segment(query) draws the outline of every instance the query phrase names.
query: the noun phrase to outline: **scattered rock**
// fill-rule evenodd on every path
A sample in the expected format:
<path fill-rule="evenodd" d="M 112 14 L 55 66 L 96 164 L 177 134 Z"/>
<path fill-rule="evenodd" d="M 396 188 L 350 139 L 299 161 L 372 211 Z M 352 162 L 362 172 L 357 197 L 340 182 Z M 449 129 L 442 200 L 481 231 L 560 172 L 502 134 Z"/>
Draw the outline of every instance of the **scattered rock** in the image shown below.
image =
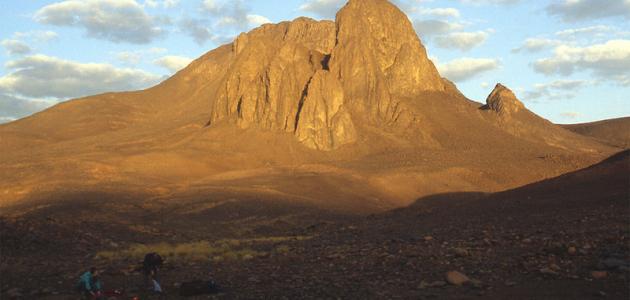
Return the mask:
<path fill-rule="evenodd" d="M 446 273 L 446 281 L 451 284 L 453 285 L 460 286 L 471 281 L 469 277 L 464 274 L 457 271 L 451 271 Z"/>
<path fill-rule="evenodd" d="M 423 280 L 423 282 L 422 280 L 418 287 L 420 289 L 425 289 L 429 287 L 429 283 L 427 283 L 427 282 Z"/>
<path fill-rule="evenodd" d="M 546 267 L 548 268 L 543 268 L 539 270 L 540 273 L 548 275 L 558 275 L 558 273 L 550 268 Z"/>
<path fill-rule="evenodd" d="M 461 256 L 469 256 L 469 251 L 467 249 L 461 248 L 454 248 L 453 251 L 456 255 Z"/>
<path fill-rule="evenodd" d="M 608 272 L 606 271 L 594 271 L 592 272 L 591 273 L 591 277 L 595 279 L 603 279 L 607 277 L 608 276 Z"/>
<path fill-rule="evenodd" d="M 243 256 L 243 260 L 250 260 L 254 259 L 254 256 L 250 254 L 247 254 Z"/>
<path fill-rule="evenodd" d="M 477 289 L 482 289 L 484 286 L 483 282 L 479 280 L 475 279 L 471 279 L 470 282 L 473 287 Z"/>
<path fill-rule="evenodd" d="M 444 281 L 434 281 L 430 283 L 424 280 L 423 280 L 418 287 L 420 289 L 434 288 L 438 288 L 446 286 L 448 284 Z"/>
<path fill-rule="evenodd" d="M 447 283 L 444 281 L 435 281 L 431 283 L 430 282 L 429 287 L 442 287 L 446 286 Z"/>
<path fill-rule="evenodd" d="M 17 288 L 12 288 L 7 291 L 6 294 L 9 298 L 9 299 L 13 299 L 22 297 L 23 296 L 21 290 Z"/>
<path fill-rule="evenodd" d="M 598 268 L 604 270 L 619 270 L 626 271 L 630 270 L 630 262 L 617 258 L 611 257 L 601 260 L 598 264 Z"/>

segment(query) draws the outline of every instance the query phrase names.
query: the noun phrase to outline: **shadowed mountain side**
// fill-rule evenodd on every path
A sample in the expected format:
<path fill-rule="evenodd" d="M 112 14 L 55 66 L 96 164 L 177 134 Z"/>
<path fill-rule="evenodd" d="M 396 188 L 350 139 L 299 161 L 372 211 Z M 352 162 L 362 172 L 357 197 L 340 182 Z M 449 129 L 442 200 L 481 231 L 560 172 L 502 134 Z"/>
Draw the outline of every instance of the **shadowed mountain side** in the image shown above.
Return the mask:
<path fill-rule="evenodd" d="M 452 193 L 441 195 L 435 195 L 420 199 L 409 208 L 398 210 L 422 211 L 429 208 L 433 213 L 437 208 L 445 212 L 452 215 L 464 210 L 470 214 L 495 218 L 516 217 L 520 215 L 527 215 L 531 217 L 549 212 L 565 212 L 575 209 L 581 210 L 611 205 L 627 206 L 630 195 L 630 150 L 625 150 L 593 166 L 554 178 L 534 183 L 515 189 L 492 194 L 472 193 Z"/>
<path fill-rule="evenodd" d="M 294 200 L 283 200 L 275 195 L 255 194 L 248 196 L 240 194 L 238 199 L 228 191 L 219 191 L 202 199 L 179 198 L 177 202 L 164 202 L 152 199 L 150 195 L 130 192 L 126 193 L 110 193 L 87 191 L 75 191 L 50 195 L 44 199 L 33 198 L 30 203 L 4 210 L 1 218 L 7 220 L 26 220 L 46 223 L 46 220 L 60 220 L 69 227 L 54 234 L 60 235 L 68 233 L 71 224 L 87 224 L 92 230 L 102 226 L 102 232 L 97 234 L 104 240 L 130 240 L 159 241 L 166 236 L 173 235 L 185 240 L 187 236 L 194 236 L 202 232 L 212 232 L 213 240 L 238 236 L 273 235 L 293 234 L 292 230 L 331 220 L 350 220 L 358 217 L 355 213 L 347 214 L 323 209 L 307 203 L 301 203 Z M 8 251 L 10 246 L 3 245 Z"/>
<path fill-rule="evenodd" d="M 564 125 L 560 125 L 564 128 L 579 134 L 592 137 L 601 142 L 606 144 L 625 149 L 630 148 L 630 117 L 626 117 L 624 118 L 612 119 L 589 123 Z"/>

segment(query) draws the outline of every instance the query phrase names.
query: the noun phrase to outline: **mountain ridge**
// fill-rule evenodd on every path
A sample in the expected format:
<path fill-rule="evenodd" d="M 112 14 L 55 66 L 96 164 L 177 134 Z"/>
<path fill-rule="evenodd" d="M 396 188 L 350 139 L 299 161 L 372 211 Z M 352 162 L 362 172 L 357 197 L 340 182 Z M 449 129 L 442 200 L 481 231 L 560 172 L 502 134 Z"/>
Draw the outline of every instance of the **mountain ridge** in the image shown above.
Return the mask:
<path fill-rule="evenodd" d="M 192 185 L 209 186 L 228 183 L 222 178 L 231 178 L 234 189 L 247 189 L 259 185 L 265 186 L 265 192 L 303 200 L 302 191 L 291 186 L 302 186 L 304 190 L 327 186 L 330 194 L 317 192 L 307 201 L 324 202 L 345 201 L 377 207 L 406 204 L 417 197 L 433 193 L 463 190 L 498 191 L 569 171 L 594 162 L 617 150 L 589 138 L 572 133 L 532 113 L 511 93 L 497 93 L 498 98 L 489 97 L 486 105 L 467 99 L 454 84 L 439 75 L 407 18 L 398 8 L 384 0 L 352 1 L 339 12 L 336 22 L 299 18 L 294 21 L 264 25 L 236 38 L 234 42 L 209 51 L 173 76 L 154 87 L 141 91 L 103 94 L 66 102 L 24 119 L 0 126 L 3 181 L 0 188 L 6 195 L 4 203 L 14 203 L 43 191 L 80 186 L 100 189 L 109 184 L 156 193 L 157 198 L 184 192 Z M 327 180 L 295 183 L 295 177 L 317 174 Z M 527 175 L 513 172 L 524 168 L 532 169 Z M 335 180 L 348 183 L 346 187 L 338 185 Z"/>

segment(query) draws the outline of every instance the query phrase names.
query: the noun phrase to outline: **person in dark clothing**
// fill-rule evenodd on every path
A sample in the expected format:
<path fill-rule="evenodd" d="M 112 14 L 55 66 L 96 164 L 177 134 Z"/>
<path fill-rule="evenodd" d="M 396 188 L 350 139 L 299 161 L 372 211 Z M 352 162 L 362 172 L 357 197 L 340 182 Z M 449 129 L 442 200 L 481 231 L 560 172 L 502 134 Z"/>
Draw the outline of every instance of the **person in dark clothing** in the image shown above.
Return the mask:
<path fill-rule="evenodd" d="M 158 274 L 159 270 L 163 264 L 164 261 L 160 255 L 156 253 L 149 253 L 145 255 L 142 268 L 145 276 L 145 280 L 147 285 L 151 284 L 151 289 L 155 292 L 162 293 L 161 287 L 158 281 Z"/>

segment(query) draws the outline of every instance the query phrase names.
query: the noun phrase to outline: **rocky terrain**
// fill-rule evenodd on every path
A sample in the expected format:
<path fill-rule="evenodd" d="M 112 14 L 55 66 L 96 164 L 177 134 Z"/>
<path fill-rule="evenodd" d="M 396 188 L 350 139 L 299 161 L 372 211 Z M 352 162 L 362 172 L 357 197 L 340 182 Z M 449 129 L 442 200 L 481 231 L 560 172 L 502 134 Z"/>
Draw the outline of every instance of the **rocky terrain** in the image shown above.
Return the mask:
<path fill-rule="evenodd" d="M 177 299 L 177 288 L 183 281 L 213 277 L 226 290 L 213 298 L 238 299 L 352 298 L 525 299 L 628 298 L 629 160 L 619 124 L 607 122 L 603 131 L 556 125 L 531 112 L 509 88 L 498 83 L 484 103 L 472 101 L 438 73 L 407 17 L 387 0 L 350 0 L 332 22 L 299 18 L 294 21 L 263 25 L 200 57 L 171 78 L 148 90 L 97 95 L 65 102 L 47 110 L 0 127 L 0 294 L 2 299 L 69 299 L 78 275 L 93 264 L 103 270 L 107 288 L 125 289 L 129 294 L 149 298 L 136 269 L 144 253 L 157 250 L 168 259 L 162 277 L 167 299 Z"/>
<path fill-rule="evenodd" d="M 438 195 L 418 200 L 414 205 L 389 212 L 360 217 L 336 214 L 283 204 L 240 207 L 218 206 L 201 213 L 206 221 L 199 223 L 199 214 L 177 217 L 182 207 L 164 207 L 172 213 L 167 217 L 147 209 L 125 210 L 126 215 L 119 220 L 106 214 L 100 203 L 75 203 L 71 210 L 64 205 L 52 205 L 43 212 L 6 218 L 1 222 L 2 249 L 2 294 L 8 297 L 20 295 L 45 299 L 67 299 L 79 273 L 87 266 L 95 265 L 102 269 L 107 287 L 127 290 L 131 294 L 142 295 L 142 276 L 134 270 L 146 250 L 158 250 L 168 258 L 161 277 L 167 299 L 178 299 L 178 285 L 188 280 L 214 278 L 225 291 L 209 297 L 221 299 L 282 298 L 323 298 L 506 299 L 628 299 L 630 275 L 630 260 L 628 191 L 630 152 L 625 151 L 595 166 L 513 190 L 493 194 L 467 193 Z M 124 204 L 142 206 L 131 199 L 118 200 Z M 228 230 L 234 224 L 238 224 L 239 232 Z M 124 226 L 130 218 L 134 227 Z M 181 206 L 194 207 L 193 202 Z"/>

